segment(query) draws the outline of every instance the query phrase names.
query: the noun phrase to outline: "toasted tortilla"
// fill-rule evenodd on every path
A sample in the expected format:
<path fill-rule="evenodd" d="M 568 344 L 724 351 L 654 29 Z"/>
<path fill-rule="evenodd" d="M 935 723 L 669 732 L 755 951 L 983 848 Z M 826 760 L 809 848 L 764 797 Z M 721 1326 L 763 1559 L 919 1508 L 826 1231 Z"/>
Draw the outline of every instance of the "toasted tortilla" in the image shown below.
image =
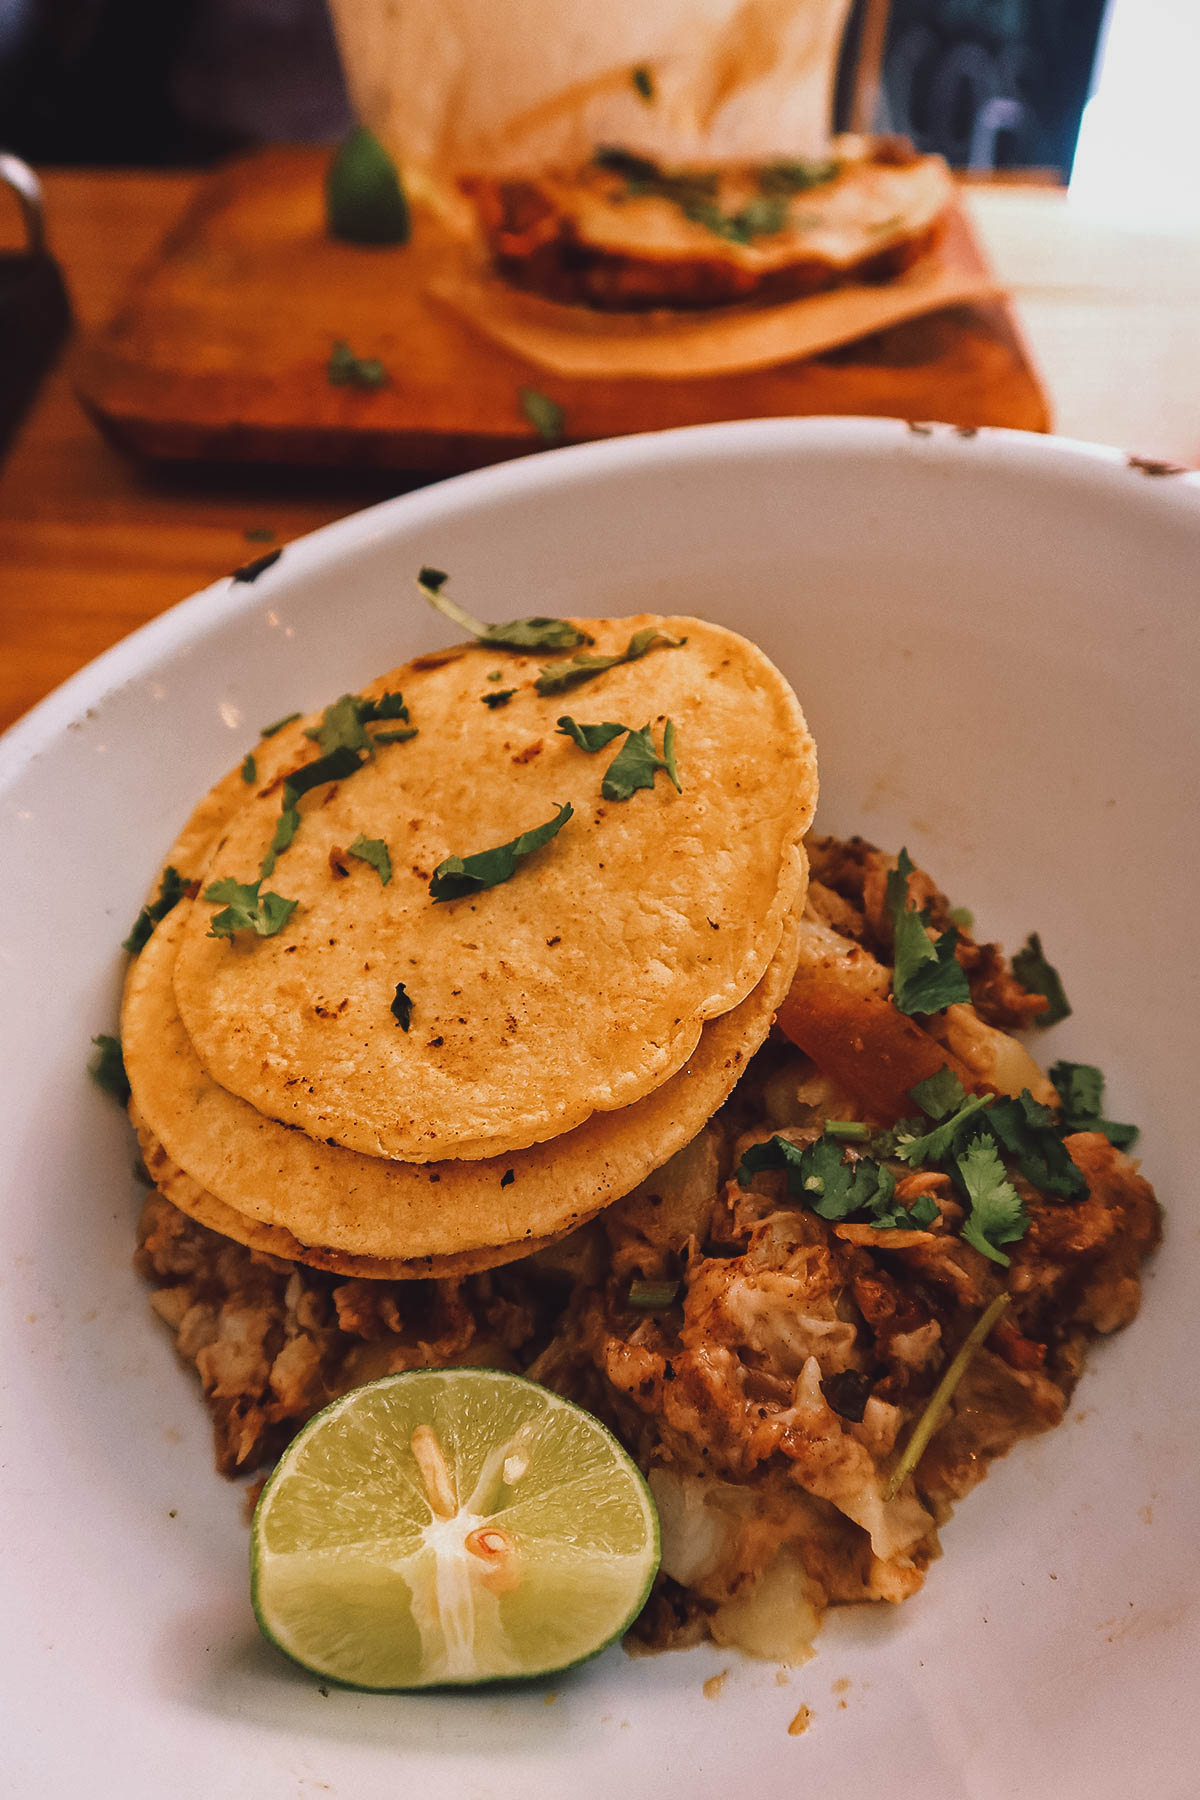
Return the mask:
<path fill-rule="evenodd" d="M 121 1024 L 133 1115 L 152 1174 L 168 1199 L 204 1224 L 253 1247 L 342 1272 L 394 1279 L 464 1271 L 513 1259 L 569 1231 L 629 1191 L 695 1136 L 729 1093 L 767 1032 L 792 979 L 799 947 L 799 915 L 790 917 L 769 968 L 755 989 L 737 1007 L 703 1028 L 697 1048 L 685 1067 L 653 1093 L 619 1112 L 599 1113 L 555 1141 L 488 1160 L 406 1164 L 322 1144 L 257 1112 L 205 1075 L 178 1014 L 170 975 L 188 924 L 186 901 L 161 923 L 129 974 Z"/>
<path fill-rule="evenodd" d="M 206 1191 L 173 1160 L 133 1107 L 130 1112 L 147 1172 L 162 1195 L 199 1224 L 254 1251 L 350 1278 L 388 1280 L 460 1278 L 532 1254 L 555 1241 L 555 1237 L 529 1238 L 512 1245 L 407 1260 L 364 1256 L 301 1242 L 284 1227 L 245 1216 Z"/>
<path fill-rule="evenodd" d="M 745 301 L 787 301 L 851 281 L 884 281 L 901 273 L 930 248 L 955 196 L 952 177 L 942 157 L 918 155 L 891 140 L 843 139 L 832 145 L 831 177 L 820 180 L 822 165 L 761 164 L 669 171 L 631 157 L 613 165 L 590 160 L 569 171 L 550 171 L 520 178 L 479 175 L 468 182 L 498 272 L 515 285 L 549 299 L 606 310 L 697 309 Z M 794 185 L 813 171 L 813 184 L 788 192 L 790 168 Z"/>
<path fill-rule="evenodd" d="M 214 1080 L 267 1116 L 363 1154 L 413 1161 L 488 1158 L 557 1137 L 591 1115 L 628 1107 L 679 1071 L 696 1047 L 703 1023 L 735 1008 L 760 981 L 804 892 L 803 838 L 816 802 L 815 752 L 793 691 L 760 650 L 735 634 L 695 619 L 645 616 L 585 622 L 594 655 L 623 652 L 637 631 L 656 628 L 687 643 L 658 649 L 561 694 L 534 691 L 540 665 L 568 663 L 571 653 L 516 656 L 473 645 L 447 660 L 420 658 L 367 691 L 404 690 L 418 737 L 383 747 L 352 776 L 304 795 L 301 827 L 265 887 L 299 904 L 278 936 L 219 940 L 208 933 L 216 907 L 200 900 L 189 907 L 174 975 L 179 1012 L 202 1065 Z M 668 718 L 676 722 L 680 794 L 663 774 L 624 803 L 601 798 L 601 779 L 620 745 L 591 756 L 555 730 L 558 716 L 651 727 L 659 745 Z M 575 816 L 504 883 L 444 904 L 431 900 L 430 878 L 444 859 L 488 850 L 549 821 L 568 802 Z M 255 793 L 230 822 L 205 876 L 253 882 L 277 828 L 279 790 Z M 339 880 L 330 863 L 360 836 L 387 841 L 393 873 L 388 885 L 364 862 Z M 497 665 L 514 698 L 494 710 L 482 704 Z M 409 1030 L 391 1011 L 399 984 L 413 1004 Z"/>

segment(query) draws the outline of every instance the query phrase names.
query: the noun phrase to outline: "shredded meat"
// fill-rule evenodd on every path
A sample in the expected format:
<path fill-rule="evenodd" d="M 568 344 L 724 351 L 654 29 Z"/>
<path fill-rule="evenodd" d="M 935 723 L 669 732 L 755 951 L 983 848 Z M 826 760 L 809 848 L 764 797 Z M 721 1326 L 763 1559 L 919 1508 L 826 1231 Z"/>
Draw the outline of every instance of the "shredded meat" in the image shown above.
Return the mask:
<path fill-rule="evenodd" d="M 819 838 L 807 840 L 813 880 L 835 898 L 836 916 L 829 914 L 830 923 L 886 962 L 891 960 L 892 924 L 885 898 L 887 876 L 897 861 L 858 836 L 847 839 Z M 1048 1007 L 1044 996 L 1027 991 L 1018 981 L 1000 945 L 979 943 L 958 923 L 959 941 L 956 954 L 969 982 L 973 1006 L 985 1022 L 1005 1030 L 1022 1030 L 1034 1022 Z M 952 924 L 950 901 L 924 872 L 917 868 L 909 880 L 910 901 L 920 908 L 929 908 L 931 923 L 941 932 Z"/>
<path fill-rule="evenodd" d="M 1088 1188 L 1072 1200 L 1042 1193 L 1010 1170 L 1030 1220 L 1004 1268 L 960 1236 L 966 1202 L 943 1171 L 893 1164 L 897 1202 L 933 1198 L 937 1216 L 914 1228 L 828 1221 L 789 1197 L 784 1172 L 767 1168 L 741 1186 L 734 1173 L 746 1149 L 779 1133 L 800 1147 L 819 1138 L 826 1120 L 863 1118 L 850 1091 L 780 1038 L 765 1045 L 726 1105 L 686 1149 L 581 1231 L 519 1263 L 460 1280 L 393 1282 L 346 1279 L 245 1249 L 192 1222 L 155 1191 L 142 1211 L 137 1262 L 181 1357 L 196 1369 L 212 1416 L 218 1465 L 228 1475 L 267 1466 L 299 1426 L 333 1397 L 366 1380 L 404 1368 L 481 1364 L 524 1371 L 604 1418 L 648 1473 L 663 1521 L 664 1571 L 636 1631 L 644 1643 L 751 1641 L 746 1607 L 769 1590 L 813 1606 L 867 1599 L 901 1600 L 920 1586 L 948 1511 L 1016 1440 L 1060 1422 L 1091 1339 L 1129 1323 L 1139 1307 L 1141 1259 L 1160 1241 L 1159 1205 L 1133 1163 L 1100 1133 L 1076 1133 L 1064 1141 Z M 891 861 L 861 839 L 812 845 L 816 902 L 837 931 L 885 962 L 891 949 L 883 891 Z M 983 1307 L 1007 1289 L 1011 1305 L 970 1367 L 913 1475 L 890 1502 L 882 1494 L 897 1453 Z M 999 950 L 965 943 L 962 949 L 977 1008 L 995 1022 L 1033 1015 Z M 630 1302 L 632 1280 L 675 1286 L 675 1300 L 649 1313 Z M 913 876 L 913 893 L 944 923 L 948 904 L 926 876 Z"/>

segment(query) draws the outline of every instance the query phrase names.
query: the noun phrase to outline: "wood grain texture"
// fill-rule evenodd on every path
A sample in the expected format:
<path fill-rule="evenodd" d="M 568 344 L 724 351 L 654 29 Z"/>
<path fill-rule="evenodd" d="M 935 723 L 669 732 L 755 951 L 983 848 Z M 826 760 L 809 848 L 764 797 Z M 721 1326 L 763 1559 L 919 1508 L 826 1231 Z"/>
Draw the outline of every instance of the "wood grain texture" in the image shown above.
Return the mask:
<path fill-rule="evenodd" d="M 474 330 L 426 292 L 444 249 L 434 222 L 420 215 L 409 247 L 365 248 L 332 240 L 324 230 L 321 151 L 271 149 L 229 165 L 205 184 L 110 328 L 94 339 L 81 365 L 81 389 L 87 405 L 115 443 L 147 457 L 447 472 L 527 453 L 541 442 L 519 405 L 523 385 L 547 391 L 564 409 L 569 442 L 730 418 L 826 413 L 937 417 L 959 424 L 1003 424 L 1038 430 L 1049 426 L 1045 402 L 1004 304 L 951 309 L 899 326 L 825 356 L 759 371 L 680 380 L 555 378 Z M 372 392 L 329 383 L 325 368 L 336 339 L 383 363 L 392 380 Z"/>

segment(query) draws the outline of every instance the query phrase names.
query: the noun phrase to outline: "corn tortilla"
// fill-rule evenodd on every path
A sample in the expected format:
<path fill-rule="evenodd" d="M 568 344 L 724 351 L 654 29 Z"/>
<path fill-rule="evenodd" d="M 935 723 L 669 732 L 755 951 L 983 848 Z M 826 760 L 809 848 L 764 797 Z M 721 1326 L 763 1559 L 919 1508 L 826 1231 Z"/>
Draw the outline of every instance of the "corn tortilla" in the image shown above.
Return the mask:
<path fill-rule="evenodd" d="M 816 803 L 815 751 L 792 689 L 759 649 L 735 634 L 695 619 L 646 616 L 583 622 L 596 654 L 621 653 L 638 630 L 655 627 L 687 643 L 654 650 L 566 692 L 540 695 L 533 684 L 541 666 L 570 656 L 515 655 L 473 645 L 448 661 L 416 660 L 366 691 L 403 690 L 418 737 L 385 747 L 346 780 L 314 789 L 300 801 L 302 824 L 266 887 L 300 904 L 278 936 L 230 941 L 209 936 L 213 905 L 191 907 L 175 967 L 175 992 L 185 1029 L 211 1078 L 267 1116 L 350 1150 L 411 1162 L 495 1157 L 562 1135 L 595 1113 L 627 1108 L 670 1078 L 695 1050 L 703 1023 L 735 1008 L 759 982 L 804 891 L 802 840 Z M 656 745 L 674 720 L 682 793 L 663 776 L 622 803 L 601 798 L 601 780 L 619 745 L 591 756 L 555 730 L 559 715 L 651 726 Z M 429 878 L 444 858 L 487 850 L 551 819 L 569 801 L 575 813 L 556 838 L 500 885 L 443 905 L 430 900 Z M 230 821 L 205 877 L 253 882 L 277 826 L 279 789 L 256 792 Z M 387 886 L 364 862 L 338 880 L 329 858 L 359 837 L 387 841 L 393 874 Z M 481 703 L 496 665 L 514 698 L 494 711 Z M 413 1002 L 411 1029 L 401 1030 L 390 1008 L 399 983 Z"/>
<path fill-rule="evenodd" d="M 791 981 L 799 946 L 799 919 L 790 919 L 768 971 L 749 997 L 703 1030 L 697 1050 L 685 1068 L 644 1099 L 616 1113 L 599 1113 L 555 1141 L 487 1160 L 408 1165 L 322 1144 L 261 1114 L 208 1078 L 194 1053 L 175 1004 L 170 971 L 187 924 L 185 901 L 158 928 L 129 974 L 122 1020 L 122 1036 L 134 1114 L 146 1148 L 157 1146 L 184 1179 L 162 1189 L 179 1208 L 243 1243 L 252 1224 L 290 1233 L 287 1256 L 349 1271 L 345 1258 L 381 1260 L 417 1276 L 432 1272 L 424 1259 L 462 1258 L 486 1249 L 495 1263 L 528 1252 L 533 1244 L 564 1234 L 631 1189 L 694 1137 L 731 1090 L 765 1035 Z"/>

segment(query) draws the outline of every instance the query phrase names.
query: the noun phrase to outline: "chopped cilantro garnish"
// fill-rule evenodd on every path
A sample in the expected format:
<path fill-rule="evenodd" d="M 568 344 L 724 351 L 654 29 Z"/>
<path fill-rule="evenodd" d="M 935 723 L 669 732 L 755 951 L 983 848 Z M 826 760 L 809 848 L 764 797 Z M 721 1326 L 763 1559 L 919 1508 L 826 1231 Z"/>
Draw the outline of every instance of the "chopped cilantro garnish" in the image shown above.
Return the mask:
<path fill-rule="evenodd" d="M 715 201 L 707 200 L 685 205 L 682 210 L 688 219 L 729 242 L 748 244 L 756 237 L 774 235 L 781 231 L 787 221 L 787 205 L 782 198 L 763 195 L 750 201 L 737 212 L 725 213 Z"/>
<path fill-rule="evenodd" d="M 286 800 L 278 820 L 272 841 L 260 866 L 260 878 L 269 878 L 274 872 L 278 855 L 288 848 L 295 836 L 301 823 L 298 807 L 294 804 L 287 804 Z"/>
<path fill-rule="evenodd" d="M 936 1199 L 931 1193 L 925 1192 L 915 1196 L 910 1206 L 896 1199 L 886 1206 L 881 1204 L 873 1212 L 870 1222 L 877 1228 L 926 1229 L 934 1224 L 940 1216 Z"/>
<path fill-rule="evenodd" d="M 584 632 L 567 620 L 538 616 L 533 616 L 500 624 L 488 625 L 475 618 L 442 591 L 449 576 L 443 571 L 424 566 L 417 577 L 417 585 L 432 605 L 446 617 L 484 645 L 521 651 L 538 649 L 553 650 L 573 648 L 587 641 Z"/>
<path fill-rule="evenodd" d="M 260 736 L 265 739 L 274 736 L 286 726 L 301 717 L 300 712 L 296 711 L 288 714 L 261 729 Z"/>
<path fill-rule="evenodd" d="M 664 1310 L 672 1304 L 678 1295 L 680 1284 L 678 1280 L 657 1281 L 635 1278 L 630 1281 L 628 1293 L 628 1304 L 633 1309 L 649 1311 Z"/>
<path fill-rule="evenodd" d="M 913 1121 L 903 1121 L 894 1129 L 892 1154 L 913 1167 L 941 1162 L 952 1156 L 968 1125 L 978 1128 L 978 1115 L 991 1107 L 992 1096 L 976 1094 L 964 1098 L 961 1105 L 926 1132 L 920 1133 Z"/>
<path fill-rule="evenodd" d="M 625 725 L 610 721 L 589 725 L 579 723 L 566 714 L 557 719 L 557 733 L 571 738 L 576 745 L 590 754 L 595 754 L 604 748 L 618 736 L 631 729 Z"/>
<path fill-rule="evenodd" d="M 377 871 L 384 887 L 390 882 L 392 875 L 390 856 L 384 840 L 371 840 L 360 834 L 348 847 L 348 854 L 367 863 Z"/>
<path fill-rule="evenodd" d="M 1137 1139 L 1139 1127 L 1131 1124 L 1118 1123 L 1102 1117 L 1104 1097 L 1104 1077 L 1096 1066 L 1059 1061 L 1050 1068 L 1049 1077 L 1062 1101 L 1061 1121 L 1064 1128 L 1072 1132 L 1102 1132 L 1117 1149 L 1126 1149 Z"/>
<path fill-rule="evenodd" d="M 123 1105 L 129 1101 L 131 1091 L 123 1060 L 122 1047 L 119 1037 L 107 1034 L 100 1034 L 91 1040 L 97 1051 L 88 1064 L 88 1071 L 95 1084 Z"/>
<path fill-rule="evenodd" d="M 867 1142 L 872 1134 L 869 1126 L 859 1121 L 826 1119 L 824 1123 L 824 1134 L 841 1142 Z"/>
<path fill-rule="evenodd" d="M 974 925 L 974 913 L 967 907 L 953 907 L 948 909 L 947 916 L 950 923 L 967 932 L 971 931 Z"/>
<path fill-rule="evenodd" d="M 253 784 L 257 779 L 257 763 L 253 752 L 247 752 L 243 760 L 240 771 L 243 781 L 248 784 Z"/>
<path fill-rule="evenodd" d="M 565 409 L 557 402 L 537 389 L 522 385 L 518 391 L 518 395 L 521 411 L 541 439 L 549 446 L 562 442 L 565 423 Z"/>
<path fill-rule="evenodd" d="M 232 573 L 231 580 L 236 583 L 253 583 L 262 574 L 276 563 L 282 555 L 282 548 L 276 548 L 238 568 Z"/>
<path fill-rule="evenodd" d="M 634 634 L 624 652 L 606 656 L 578 655 L 564 663 L 545 665 L 534 684 L 537 692 L 543 695 L 558 693 L 591 679 L 613 667 L 639 659 L 655 647 L 679 647 L 687 640 L 672 637 L 654 627 L 647 627 Z"/>
<path fill-rule="evenodd" d="M 840 171 L 840 164 L 833 160 L 780 160 L 766 165 L 759 171 L 758 184 L 761 192 L 769 196 L 782 197 L 803 192 L 834 179 Z"/>
<path fill-rule="evenodd" d="M 893 1209 L 895 1181 L 891 1171 L 868 1156 L 846 1162 L 841 1143 L 825 1134 L 803 1149 L 778 1135 L 746 1151 L 736 1172 L 739 1184 L 746 1187 L 760 1169 L 783 1169 L 786 1173 L 788 1195 L 825 1219 L 838 1223 L 857 1211 L 867 1211 L 871 1223 L 895 1224 L 890 1215 Z"/>
<path fill-rule="evenodd" d="M 233 937 L 238 931 L 249 930 L 261 937 L 275 936 L 281 930 L 298 903 L 271 892 L 260 895 L 261 879 L 251 884 L 239 884 L 230 877 L 213 882 L 204 891 L 204 900 L 214 903 L 224 903 L 224 909 L 213 917 L 208 935 L 214 937 Z"/>
<path fill-rule="evenodd" d="M 242 534 L 247 542 L 272 543 L 277 535 L 273 528 L 265 527 L 247 527 Z"/>
<path fill-rule="evenodd" d="M 485 693 L 480 696 L 481 703 L 490 709 L 495 710 L 508 704 L 518 690 L 514 688 L 507 688 Z"/>
<path fill-rule="evenodd" d="M 418 735 L 418 727 L 409 726 L 395 729 L 377 732 L 372 737 L 372 743 L 376 745 L 383 745 L 408 741 Z"/>
<path fill-rule="evenodd" d="M 909 1090 L 910 1096 L 930 1119 L 937 1121 L 947 1118 L 961 1108 L 967 1100 L 967 1094 L 955 1072 L 947 1065 Z"/>
<path fill-rule="evenodd" d="M 324 709 L 320 725 L 307 730 L 305 736 L 318 742 L 323 753 L 328 754 L 342 747 L 350 750 L 369 749 L 371 741 L 363 727 L 363 702 L 355 694 L 345 694 Z"/>
<path fill-rule="evenodd" d="M 644 101 L 651 102 L 655 97 L 655 89 L 652 71 L 644 65 L 639 65 L 632 70 L 631 81 L 635 90 Z"/>
<path fill-rule="evenodd" d="M 1030 1220 L 1020 1196 L 1007 1176 L 994 1141 L 990 1136 L 979 1133 L 956 1160 L 963 1187 L 970 1203 L 970 1211 L 961 1228 L 961 1236 L 992 1261 L 1008 1268 L 1011 1258 L 997 1246 L 1021 1239 L 1029 1227 Z"/>
<path fill-rule="evenodd" d="M 402 982 L 396 986 L 395 993 L 390 1010 L 403 1031 L 408 1032 L 410 1028 L 413 1008 L 413 1002 Z"/>
<path fill-rule="evenodd" d="M 624 743 L 603 777 L 601 791 L 604 798 L 613 801 L 626 801 L 636 790 L 653 787 L 657 770 L 664 769 L 677 791 L 682 791 L 674 755 L 675 729 L 673 721 L 669 719 L 665 723 L 662 755 L 655 750 L 649 724 L 638 731 L 629 730 Z"/>
<path fill-rule="evenodd" d="M 390 377 L 382 362 L 376 358 L 359 358 L 344 340 L 336 340 L 333 345 L 326 367 L 327 379 L 331 385 L 350 386 L 366 390 L 378 390 L 389 383 Z"/>
<path fill-rule="evenodd" d="M 1086 1178 L 1071 1158 L 1059 1133 L 1053 1112 L 1035 1100 L 1027 1088 L 1016 1098 L 1005 1098 L 994 1101 L 981 1122 L 1033 1186 L 1045 1193 L 1070 1198 L 1082 1196 L 1088 1191 Z"/>
<path fill-rule="evenodd" d="M 342 743 L 312 762 L 292 771 L 286 779 L 284 787 L 284 806 L 293 805 L 301 795 L 322 784 L 343 779 L 361 767 L 363 759 L 353 747 Z"/>
<path fill-rule="evenodd" d="M 503 678 L 503 672 L 498 668 L 488 672 L 486 678 L 489 683 L 499 683 Z"/>
<path fill-rule="evenodd" d="M 894 926 L 894 966 L 893 995 L 897 1009 L 906 1014 L 938 1012 L 951 1004 L 970 1001 L 968 981 L 954 954 L 959 935 L 953 927 L 931 942 L 926 928 L 930 921 L 930 911 L 908 907 L 908 879 L 915 869 L 905 848 L 900 851 L 897 868 L 887 874 L 885 898 Z"/>
<path fill-rule="evenodd" d="M 444 860 L 435 871 L 430 882 L 430 893 L 435 901 L 450 901 L 502 883 L 514 874 L 519 862 L 547 844 L 573 815 L 573 807 L 568 803 L 561 807 L 554 818 L 502 845 L 466 857 L 452 856 Z"/>
<path fill-rule="evenodd" d="M 408 205 L 395 163 L 379 139 L 369 129 L 360 125 L 353 129 L 338 148 L 328 169 L 325 185 L 326 221 L 330 235 L 349 242 L 375 245 L 407 243 L 412 229 Z"/>
<path fill-rule="evenodd" d="M 1013 972 L 1020 984 L 1029 992 L 1043 995 L 1049 1002 L 1048 1009 L 1033 1019 L 1034 1026 L 1046 1028 L 1070 1016 L 1072 1010 L 1057 970 L 1046 960 L 1038 933 L 1031 933 L 1024 947 L 1012 956 Z"/>
<path fill-rule="evenodd" d="M 388 690 L 377 699 L 359 698 L 359 718 L 364 723 L 398 720 L 408 722 L 410 715 L 401 692 Z"/>
<path fill-rule="evenodd" d="M 164 871 L 156 899 L 141 909 L 122 947 L 132 955 L 138 955 L 149 939 L 156 924 L 164 918 L 186 894 L 190 885 L 170 864 Z"/>
<path fill-rule="evenodd" d="M 328 753 L 308 764 L 291 772 L 284 783 L 281 813 L 271 845 L 260 867 L 260 878 L 268 878 L 274 871 L 277 856 L 292 843 L 301 822 L 297 801 L 303 794 L 324 783 L 342 779 L 361 767 L 363 759 L 358 750 L 343 742 Z M 335 711 L 337 707 L 326 709 L 326 716 Z"/>

